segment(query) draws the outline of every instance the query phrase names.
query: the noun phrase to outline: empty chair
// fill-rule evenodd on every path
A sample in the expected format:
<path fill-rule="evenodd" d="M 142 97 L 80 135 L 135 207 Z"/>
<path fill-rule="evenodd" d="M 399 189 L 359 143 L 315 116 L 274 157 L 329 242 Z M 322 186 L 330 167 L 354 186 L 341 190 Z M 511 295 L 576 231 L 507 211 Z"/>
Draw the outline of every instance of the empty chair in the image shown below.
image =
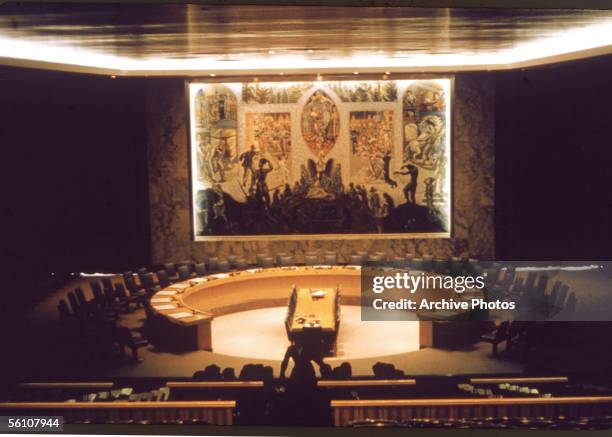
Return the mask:
<path fill-rule="evenodd" d="M 78 314 L 82 312 L 77 298 L 73 291 L 67 293 L 67 295 L 70 306 L 71 309 L 74 314 Z"/>
<path fill-rule="evenodd" d="M 90 281 L 90 287 L 92 291 L 95 300 L 98 306 L 104 306 L 105 304 L 105 297 L 103 293 L 102 288 L 98 280 L 92 280 L 94 281 Z"/>
<path fill-rule="evenodd" d="M 115 293 L 113 282 L 111 277 L 107 276 L 103 276 L 101 279 L 102 285 L 105 292 L 105 294 L 113 294 L 114 296 L 114 291 Z"/>
<path fill-rule="evenodd" d="M 387 260 L 387 256 L 386 252 L 382 251 L 377 251 L 373 254 L 378 257 L 379 257 L 382 262 L 383 260 L 383 262 Z"/>
<path fill-rule="evenodd" d="M 266 256 L 268 257 L 263 257 L 260 262 L 260 266 L 263 268 L 269 268 L 274 267 L 274 258 L 270 256 Z"/>
<path fill-rule="evenodd" d="M 423 269 L 427 271 L 432 271 L 434 267 L 434 259 L 433 255 L 424 255 L 422 256 L 423 262 Z"/>
<path fill-rule="evenodd" d="M 185 265 L 182 265 L 177 268 L 178 273 L 178 280 L 180 281 L 184 281 L 190 278 L 191 277 L 189 269 L 189 267 Z"/>
<path fill-rule="evenodd" d="M 130 277 L 124 277 L 124 281 L 125 285 L 131 294 L 134 295 L 145 292 L 144 287 L 137 285 L 135 280 L 133 276 L 128 276 Z"/>
<path fill-rule="evenodd" d="M 230 270 L 230 263 L 226 260 L 219 260 L 217 264 L 218 270 L 218 271 L 222 272 L 226 272 Z"/>
<path fill-rule="evenodd" d="M 236 266 L 236 262 L 239 257 L 237 255 L 233 254 L 229 255 L 228 255 L 227 259 L 229 263 L 231 268 L 235 268 Z"/>
<path fill-rule="evenodd" d="M 310 255 L 308 256 L 313 256 L 317 257 L 318 255 L 317 251 L 314 250 L 304 251 L 304 256 Z"/>
<path fill-rule="evenodd" d="M 195 265 L 195 272 L 196 276 L 203 276 L 207 275 L 206 263 L 198 263 L 196 264 Z"/>
<path fill-rule="evenodd" d="M 329 265 L 335 265 L 337 262 L 337 256 L 336 252 L 331 252 L 333 253 L 327 252 L 324 255 L 324 264 Z"/>
<path fill-rule="evenodd" d="M 281 258 L 289 255 L 285 252 L 277 252 L 276 255 L 276 263 L 277 265 L 281 265 Z"/>
<path fill-rule="evenodd" d="M 149 272 L 149 273 L 144 274 L 142 278 L 146 293 L 150 296 L 160 290 L 160 288 L 155 282 L 153 278 L 153 274 Z"/>
<path fill-rule="evenodd" d="M 360 255 L 356 254 L 352 254 L 350 257 L 350 261 L 349 261 L 351 265 L 361 265 L 363 261 L 363 257 Z"/>
<path fill-rule="evenodd" d="M 191 274 L 195 272 L 195 264 L 193 261 L 189 260 L 185 260 L 180 263 L 181 266 L 186 266 L 188 270 L 189 274 Z"/>
<path fill-rule="evenodd" d="M 493 331 L 482 335 L 481 338 L 482 341 L 492 344 L 492 352 L 495 357 L 498 353 L 498 345 L 504 341 L 507 341 L 508 335 L 509 321 L 504 321 Z"/>
<path fill-rule="evenodd" d="M 392 261 L 392 265 L 397 268 L 407 268 L 408 266 L 404 257 L 399 256 L 395 256 L 391 261 Z"/>
<path fill-rule="evenodd" d="M 139 278 L 141 281 L 142 283 L 142 276 L 149 272 L 149 271 L 146 267 L 142 267 L 137 270 L 137 274 Z"/>
<path fill-rule="evenodd" d="M 369 265 L 375 265 L 381 263 L 383 260 L 381 256 L 379 255 L 374 254 L 369 256 L 367 261 L 366 264 Z"/>
<path fill-rule="evenodd" d="M 313 266 L 318 264 L 318 257 L 315 255 L 305 255 L 304 258 L 304 264 L 308 266 Z"/>
<path fill-rule="evenodd" d="M 175 281 L 178 280 L 178 274 L 176 266 L 174 262 L 169 262 L 164 264 L 164 269 L 167 273 L 168 277 L 171 281 Z"/>
<path fill-rule="evenodd" d="M 165 288 L 171 285 L 167 272 L 165 269 L 163 269 L 156 272 L 160 288 Z"/>
<path fill-rule="evenodd" d="M 284 256 L 282 256 L 279 261 L 279 265 L 284 266 L 291 266 L 295 265 L 295 262 L 292 256 L 288 255 Z"/>
<path fill-rule="evenodd" d="M 239 258 L 235 260 L 234 264 L 234 268 L 238 270 L 245 270 L 248 268 L 248 264 L 245 258 Z"/>
<path fill-rule="evenodd" d="M 134 336 L 132 332 L 129 328 L 125 327 L 118 327 L 117 330 L 117 341 L 119 345 L 121 353 L 124 353 L 126 347 L 132 349 L 132 357 L 133 361 L 141 361 L 138 355 L 138 348 L 144 347 L 148 345 L 148 341 L 142 337 Z"/>
<path fill-rule="evenodd" d="M 557 307 L 564 308 L 566 303 L 566 299 L 569 291 L 569 286 L 565 285 L 560 288 L 555 304 Z"/>
<path fill-rule="evenodd" d="M 361 262 L 364 263 L 368 260 L 369 254 L 367 251 L 354 251 L 355 255 L 357 255 L 361 257 Z"/>
<path fill-rule="evenodd" d="M 144 293 L 140 295 L 132 295 L 128 294 L 123 284 L 116 284 L 116 293 L 120 303 L 126 311 L 131 312 L 132 310 L 131 305 L 133 304 L 137 306 L 143 306 L 144 301 L 143 297 Z"/>
<path fill-rule="evenodd" d="M 207 260 L 208 267 L 211 271 L 215 271 L 218 270 L 218 261 L 219 261 L 218 257 L 209 257 Z"/>
<path fill-rule="evenodd" d="M 269 257 L 269 254 L 265 253 L 257 253 L 256 256 L 256 264 L 260 266 L 262 266 L 262 260 L 267 257 Z"/>
<path fill-rule="evenodd" d="M 87 312 L 91 312 L 93 308 L 92 307 L 94 303 L 95 302 L 89 301 L 87 300 L 82 289 L 79 287 L 77 287 L 74 292 L 78 301 L 79 306 L 83 310 L 87 309 Z"/>

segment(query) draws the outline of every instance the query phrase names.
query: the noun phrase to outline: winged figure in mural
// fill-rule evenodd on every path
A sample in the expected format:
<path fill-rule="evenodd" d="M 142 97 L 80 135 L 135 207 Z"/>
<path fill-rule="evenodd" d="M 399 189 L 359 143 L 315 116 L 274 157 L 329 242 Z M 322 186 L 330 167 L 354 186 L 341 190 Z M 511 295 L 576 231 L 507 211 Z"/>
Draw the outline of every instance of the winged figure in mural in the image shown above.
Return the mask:
<path fill-rule="evenodd" d="M 331 177 L 334 166 L 334 159 L 332 158 L 325 160 L 325 153 L 321 151 L 316 162 L 312 159 L 307 159 L 307 167 L 311 177 L 315 182 L 308 192 L 307 197 L 312 198 L 322 198 L 329 197 L 329 193 L 322 187 L 322 182 L 325 177 Z"/>

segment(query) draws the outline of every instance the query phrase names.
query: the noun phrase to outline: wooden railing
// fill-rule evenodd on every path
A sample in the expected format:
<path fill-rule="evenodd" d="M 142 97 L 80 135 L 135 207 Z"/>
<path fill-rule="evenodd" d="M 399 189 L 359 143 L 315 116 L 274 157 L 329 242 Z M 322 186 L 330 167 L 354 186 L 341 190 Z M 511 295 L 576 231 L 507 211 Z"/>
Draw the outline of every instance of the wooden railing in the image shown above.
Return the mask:
<path fill-rule="evenodd" d="M 335 426 L 346 426 L 355 421 L 361 421 L 367 419 L 379 419 L 401 421 L 408 421 L 414 419 L 458 419 L 524 417 L 536 417 L 555 418 L 560 416 L 571 417 L 598 417 L 612 414 L 612 396 L 604 397 L 570 397 L 548 398 L 485 398 L 382 400 L 332 400 L 331 405 L 334 417 Z"/>
<path fill-rule="evenodd" d="M 395 380 L 381 379 L 352 379 L 348 380 L 320 380 L 316 382 L 319 387 L 327 387 L 331 388 L 342 387 L 372 387 L 385 386 L 389 387 L 394 386 L 411 386 L 416 385 L 416 380 L 412 379 L 399 379 Z"/>
<path fill-rule="evenodd" d="M 177 389 L 181 388 L 186 389 L 230 388 L 263 388 L 263 381 L 174 381 L 166 382 L 166 387 Z"/>
<path fill-rule="evenodd" d="M 560 383 L 565 383 L 569 382 L 568 377 L 562 376 L 558 377 L 519 377 L 485 378 L 470 378 L 470 384 L 501 384 L 505 383 L 516 384 L 537 384 Z"/>
<path fill-rule="evenodd" d="M 65 423 L 119 423 L 132 422 L 165 423 L 192 422 L 207 423 L 213 425 L 233 425 L 233 411 L 236 406 L 236 401 L 207 401 L 185 402 L 133 402 L 117 401 L 115 402 L 48 402 L 0 403 L 0 415 L 54 415 L 63 416 Z"/>

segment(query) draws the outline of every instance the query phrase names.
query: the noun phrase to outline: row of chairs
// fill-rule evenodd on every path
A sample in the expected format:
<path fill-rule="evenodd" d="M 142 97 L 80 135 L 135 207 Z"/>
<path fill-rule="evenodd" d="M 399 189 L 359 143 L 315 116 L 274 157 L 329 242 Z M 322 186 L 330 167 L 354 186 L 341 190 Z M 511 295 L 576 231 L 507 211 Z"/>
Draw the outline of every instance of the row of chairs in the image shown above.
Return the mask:
<path fill-rule="evenodd" d="M 172 282 L 183 281 L 198 276 L 203 276 L 212 272 L 224 272 L 232 270 L 243 270 L 252 266 L 246 259 L 237 255 L 229 255 L 225 258 L 209 257 L 205 263 L 198 263 L 188 260 L 178 263 L 170 262 L 164 264 L 162 269 L 156 271 L 157 278 L 146 268 L 142 268 L 137 271 L 140 282 L 144 287 L 152 290 L 157 286 L 163 287 Z M 386 262 L 398 267 L 443 273 L 459 274 L 477 268 L 477 260 L 455 257 L 444 259 L 436 259 L 431 255 L 425 255 L 418 257 L 411 253 L 400 256 L 391 257 L 385 252 L 379 252 L 356 251 L 348 258 L 348 264 L 359 265 L 375 264 L 381 262 Z M 288 252 L 278 252 L 273 255 L 266 253 L 257 253 L 254 266 L 266 268 L 277 266 L 292 266 L 298 264 L 298 260 Z M 306 251 L 303 255 L 303 264 L 311 266 L 320 264 L 329 265 L 346 264 L 340 262 L 337 251 L 324 251 L 320 253 L 316 251 Z M 125 272 L 124 276 L 133 276 L 133 272 Z"/>
<path fill-rule="evenodd" d="M 97 279 L 89 281 L 93 298 L 89 300 L 85 297 L 83 289 L 79 287 L 67 294 L 68 302 L 62 298 L 58 305 L 60 320 L 65 330 L 71 338 L 88 343 L 96 343 L 96 349 L 101 352 L 111 352 L 115 350 L 124 355 L 126 349 L 132 349 L 132 357 L 133 361 L 139 361 L 138 349 L 149 344 L 146 340 L 136 335 L 128 328 L 118 324 L 118 317 L 121 312 L 132 312 L 133 306 L 140 307 L 144 306 L 146 294 L 141 291 L 137 291 L 133 294 L 127 292 L 123 283 L 114 283 L 110 277 L 102 277 L 101 282 Z"/>

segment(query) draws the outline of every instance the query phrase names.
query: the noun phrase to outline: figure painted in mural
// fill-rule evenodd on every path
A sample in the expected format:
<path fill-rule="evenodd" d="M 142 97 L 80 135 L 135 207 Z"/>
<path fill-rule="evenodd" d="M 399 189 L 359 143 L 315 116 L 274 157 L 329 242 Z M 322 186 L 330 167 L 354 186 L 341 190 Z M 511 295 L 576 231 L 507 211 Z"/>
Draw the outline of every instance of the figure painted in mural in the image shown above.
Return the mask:
<path fill-rule="evenodd" d="M 255 191 L 254 195 L 257 201 L 260 201 L 264 203 L 264 207 L 268 208 L 270 201 L 269 189 L 267 185 L 266 179 L 268 174 L 273 170 L 271 163 L 267 159 L 263 158 L 259 160 L 258 167 L 254 175 L 256 185 L 255 186 Z"/>
<path fill-rule="evenodd" d="M 229 221 L 226 214 L 226 208 L 224 198 L 224 194 L 220 184 L 215 184 L 213 188 L 216 198 L 213 204 L 213 219 L 223 219 L 226 225 Z"/>
<path fill-rule="evenodd" d="M 249 174 L 250 176 L 250 181 L 249 187 L 253 185 L 254 181 L 254 172 L 252 167 L 254 159 L 257 153 L 256 150 L 255 145 L 251 145 L 250 149 L 239 156 L 239 160 L 243 169 L 243 173 L 242 184 L 246 189 L 247 185 L 247 180 L 249 180 Z"/>
<path fill-rule="evenodd" d="M 417 187 L 418 171 L 418 167 L 412 164 L 407 163 L 403 165 L 400 170 L 395 172 L 395 174 L 400 175 L 409 175 L 409 180 L 406 184 L 403 190 L 405 196 L 408 203 L 416 204 L 416 200 L 415 196 Z"/>
<path fill-rule="evenodd" d="M 390 176 L 390 171 L 391 151 L 387 150 L 383 156 L 384 170 L 384 181 L 392 187 L 394 188 L 398 185 L 397 184 Z"/>
<path fill-rule="evenodd" d="M 435 180 L 431 177 L 429 177 L 424 180 L 425 186 L 425 198 L 427 207 L 430 214 L 434 214 L 435 210 L 434 209 L 434 184 Z"/>

